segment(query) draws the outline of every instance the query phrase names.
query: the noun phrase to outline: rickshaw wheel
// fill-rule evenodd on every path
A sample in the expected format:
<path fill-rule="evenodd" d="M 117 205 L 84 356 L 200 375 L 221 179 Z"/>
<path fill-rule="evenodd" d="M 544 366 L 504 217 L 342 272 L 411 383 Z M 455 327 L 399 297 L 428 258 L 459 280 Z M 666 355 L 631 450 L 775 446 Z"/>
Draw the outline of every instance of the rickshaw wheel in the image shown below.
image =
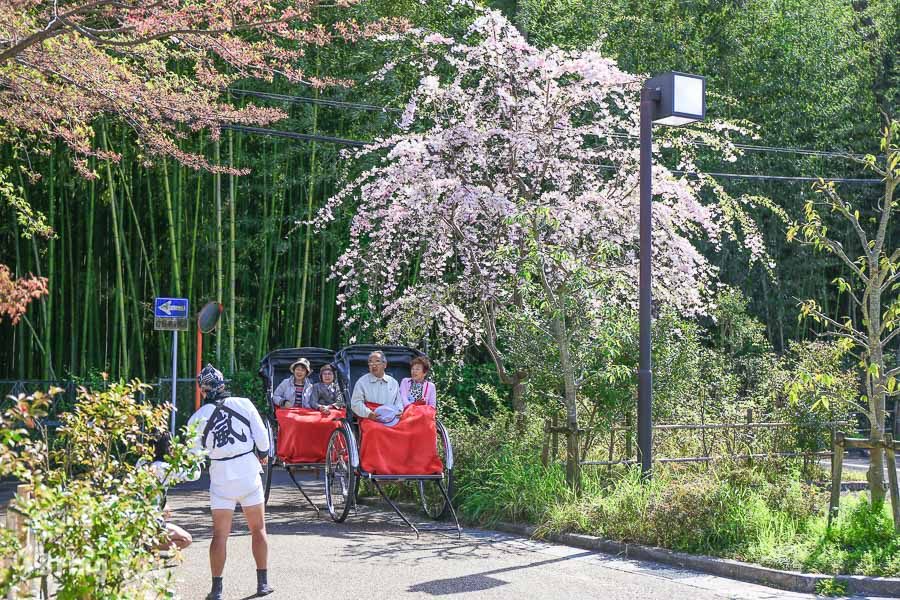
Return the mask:
<path fill-rule="evenodd" d="M 325 460 L 325 489 L 326 505 L 330 515 L 335 522 L 343 522 L 355 500 L 356 478 L 350 459 L 350 442 L 346 432 L 342 427 L 333 431 L 329 440 Z"/>
<path fill-rule="evenodd" d="M 269 439 L 269 447 L 267 459 L 263 467 L 264 471 L 263 475 L 265 488 L 264 497 L 264 504 L 267 505 L 269 499 L 273 472 L 275 464 L 274 435 L 270 422 L 266 419 L 265 423 Z"/>
<path fill-rule="evenodd" d="M 419 480 L 417 484 L 421 507 L 429 518 L 439 520 L 444 517 L 449 508 L 447 500 L 441 492 L 437 481 L 431 480 Z M 452 499 L 454 494 L 454 485 L 452 468 L 448 468 L 448 452 L 449 438 L 442 424 L 438 421 L 437 428 L 437 452 L 444 466 L 443 481 L 448 498 Z"/>
<path fill-rule="evenodd" d="M 264 466 L 265 490 L 264 501 L 267 506 L 268 501 L 269 501 L 273 472 L 275 464 L 275 456 L 269 455 Z"/>

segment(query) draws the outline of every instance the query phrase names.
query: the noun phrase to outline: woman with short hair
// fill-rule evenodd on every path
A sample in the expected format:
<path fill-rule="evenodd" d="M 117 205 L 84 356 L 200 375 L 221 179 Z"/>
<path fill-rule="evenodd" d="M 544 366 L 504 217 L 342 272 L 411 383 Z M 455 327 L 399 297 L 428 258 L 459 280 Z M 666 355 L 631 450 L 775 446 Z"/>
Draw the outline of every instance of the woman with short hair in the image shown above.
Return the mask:
<path fill-rule="evenodd" d="M 304 399 L 304 406 L 311 409 L 318 410 L 324 414 L 328 414 L 331 408 L 337 409 L 343 407 L 344 403 L 343 393 L 335 379 L 335 371 L 331 364 L 326 364 L 321 367 L 319 373 L 319 382 L 313 385 L 308 397 Z"/>
<path fill-rule="evenodd" d="M 431 368 L 430 360 L 426 357 L 416 357 L 411 362 L 410 371 L 411 377 L 404 378 L 401 382 L 399 392 L 404 408 L 409 405 L 419 402 L 429 406 L 436 407 L 436 390 L 434 384 L 425 379 Z"/>

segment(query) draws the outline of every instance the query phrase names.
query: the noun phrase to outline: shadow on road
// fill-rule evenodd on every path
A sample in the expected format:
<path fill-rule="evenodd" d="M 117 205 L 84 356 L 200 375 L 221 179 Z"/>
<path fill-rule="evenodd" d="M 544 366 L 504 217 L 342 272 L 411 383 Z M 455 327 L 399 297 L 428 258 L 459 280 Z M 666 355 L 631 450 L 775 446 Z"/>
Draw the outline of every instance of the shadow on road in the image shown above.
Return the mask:
<path fill-rule="evenodd" d="M 543 566 L 595 555 L 593 552 L 587 551 L 582 553 L 572 554 L 567 556 L 524 564 L 451 578 L 422 582 L 409 587 L 406 591 L 413 592 L 421 592 L 436 596 L 479 591 L 483 591 L 510 583 L 489 576 Z"/>

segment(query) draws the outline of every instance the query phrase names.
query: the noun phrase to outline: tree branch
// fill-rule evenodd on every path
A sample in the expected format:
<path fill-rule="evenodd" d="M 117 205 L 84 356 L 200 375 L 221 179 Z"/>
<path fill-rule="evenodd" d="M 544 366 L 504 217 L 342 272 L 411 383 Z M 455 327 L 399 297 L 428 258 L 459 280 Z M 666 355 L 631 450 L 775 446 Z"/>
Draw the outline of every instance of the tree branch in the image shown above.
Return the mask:
<path fill-rule="evenodd" d="M 822 320 L 840 330 L 832 333 L 851 339 L 863 347 L 868 347 L 868 339 L 854 329 L 837 321 L 817 310 L 812 310 L 811 313 L 815 318 Z"/>
<path fill-rule="evenodd" d="M 105 6 L 120 5 L 120 0 L 95 0 L 95 1 L 69 11 L 61 15 L 55 13 L 53 18 L 45 28 L 24 38 L 0 53 L 0 64 L 16 56 L 30 47 L 36 44 L 66 32 L 66 26 L 69 18 Z"/>
<path fill-rule="evenodd" d="M 837 194 L 832 186 L 826 186 L 823 188 L 830 201 L 830 206 L 844 216 L 852 224 L 853 228 L 856 233 L 864 252 L 870 252 L 867 237 L 858 220 L 854 214 L 850 212 L 844 204 L 842 200 Z"/>

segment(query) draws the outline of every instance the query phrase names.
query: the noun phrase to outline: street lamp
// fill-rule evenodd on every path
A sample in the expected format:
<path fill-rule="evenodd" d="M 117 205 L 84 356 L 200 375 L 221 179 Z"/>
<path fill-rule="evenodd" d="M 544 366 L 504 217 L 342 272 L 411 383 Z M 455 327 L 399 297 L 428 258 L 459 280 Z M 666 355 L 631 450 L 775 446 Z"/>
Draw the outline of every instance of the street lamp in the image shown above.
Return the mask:
<path fill-rule="evenodd" d="M 705 94 L 705 77 L 677 72 L 667 72 L 649 79 L 641 89 L 640 112 L 640 216 L 639 345 L 638 400 L 637 414 L 638 426 L 638 444 L 642 473 L 645 478 L 649 478 L 652 467 L 652 377 L 651 354 L 651 323 L 652 191 L 652 127 L 654 123 L 671 126 L 678 126 L 704 119 L 706 111 Z"/>

